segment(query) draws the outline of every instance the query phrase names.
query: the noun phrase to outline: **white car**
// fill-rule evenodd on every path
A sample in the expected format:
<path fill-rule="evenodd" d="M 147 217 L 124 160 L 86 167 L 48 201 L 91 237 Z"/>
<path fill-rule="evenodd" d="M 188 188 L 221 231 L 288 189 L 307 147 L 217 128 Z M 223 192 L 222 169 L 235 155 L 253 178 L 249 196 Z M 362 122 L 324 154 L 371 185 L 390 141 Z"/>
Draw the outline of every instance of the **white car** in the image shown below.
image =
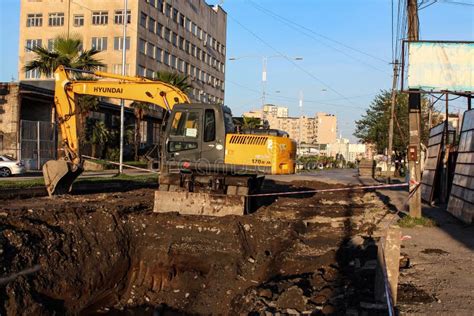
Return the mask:
<path fill-rule="evenodd" d="M 15 159 L 9 156 L 5 155 L 0 155 L 0 177 L 7 177 L 13 175 L 22 174 L 26 172 L 26 170 L 22 161 L 15 160 Z"/>

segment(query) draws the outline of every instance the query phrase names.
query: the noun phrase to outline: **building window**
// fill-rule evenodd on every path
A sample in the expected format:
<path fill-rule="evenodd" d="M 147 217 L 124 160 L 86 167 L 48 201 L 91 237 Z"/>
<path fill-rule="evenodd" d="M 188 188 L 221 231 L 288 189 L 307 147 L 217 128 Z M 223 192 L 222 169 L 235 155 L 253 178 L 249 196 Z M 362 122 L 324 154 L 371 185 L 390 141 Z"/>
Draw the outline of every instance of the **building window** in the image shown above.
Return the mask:
<path fill-rule="evenodd" d="M 155 57 L 155 46 L 149 42 L 147 42 L 146 53 L 148 56 L 154 59 Z"/>
<path fill-rule="evenodd" d="M 179 42 L 178 40 L 179 44 L 179 48 L 183 50 L 185 49 L 185 42 L 184 38 L 180 37 L 179 38 Z"/>
<path fill-rule="evenodd" d="M 197 26 L 193 21 L 192 26 L 192 32 L 196 37 L 198 33 L 197 32 Z"/>
<path fill-rule="evenodd" d="M 50 52 L 54 50 L 54 47 L 55 39 L 48 39 L 48 51 L 50 51 Z"/>
<path fill-rule="evenodd" d="M 138 75 L 144 77 L 145 75 L 145 68 L 143 66 L 139 65 L 138 66 Z"/>
<path fill-rule="evenodd" d="M 178 23 L 179 13 L 177 9 L 173 9 L 173 14 L 172 18 L 174 22 L 175 21 L 177 23 Z"/>
<path fill-rule="evenodd" d="M 165 3 L 164 8 L 164 14 L 168 17 L 172 16 L 171 15 L 171 5 L 167 3 Z"/>
<path fill-rule="evenodd" d="M 162 52 L 163 52 L 161 48 L 157 47 L 155 49 L 155 58 L 158 62 L 162 62 Z"/>
<path fill-rule="evenodd" d="M 172 32 L 171 33 L 171 41 L 174 46 L 177 46 L 178 39 L 178 35 L 176 33 Z"/>
<path fill-rule="evenodd" d="M 140 142 L 143 143 L 147 143 L 148 135 L 147 130 L 148 124 L 147 124 L 148 122 L 144 120 L 143 119 L 140 123 Z"/>
<path fill-rule="evenodd" d="M 185 29 L 190 32 L 191 32 L 191 27 L 192 23 L 187 17 L 185 20 Z"/>
<path fill-rule="evenodd" d="M 124 10 L 116 10 L 114 16 L 114 23 L 116 24 L 123 25 L 123 22 Z M 127 24 L 130 24 L 131 22 L 131 11 L 129 10 L 127 10 Z"/>
<path fill-rule="evenodd" d="M 156 21 L 153 18 L 149 17 L 148 20 L 148 30 L 153 33 L 155 33 L 155 25 Z"/>
<path fill-rule="evenodd" d="M 153 144 L 159 144 L 160 140 L 160 135 L 161 125 L 158 123 L 153 123 Z"/>
<path fill-rule="evenodd" d="M 116 74 L 122 74 L 122 64 L 114 64 L 113 67 L 113 73 Z M 131 65 L 127 64 L 125 66 L 125 75 L 129 75 L 130 73 L 130 66 Z"/>
<path fill-rule="evenodd" d="M 123 37 L 114 37 L 114 50 L 123 50 Z M 126 37 L 126 50 L 129 50 L 130 48 L 130 37 Z"/>
<path fill-rule="evenodd" d="M 156 35 L 160 36 L 161 38 L 163 35 L 163 25 L 159 23 L 157 23 L 156 30 Z"/>
<path fill-rule="evenodd" d="M 140 38 L 139 41 L 139 52 L 145 54 L 146 54 L 146 41 Z"/>
<path fill-rule="evenodd" d="M 169 42 L 171 41 L 171 33 L 173 32 L 169 31 L 171 30 L 165 27 L 164 32 L 164 39 Z"/>
<path fill-rule="evenodd" d="M 168 52 L 164 51 L 163 56 L 163 62 L 164 64 L 169 66 L 170 65 L 169 61 L 170 57 L 170 54 Z"/>
<path fill-rule="evenodd" d="M 27 27 L 38 27 L 42 26 L 43 16 L 42 14 L 28 14 L 27 17 Z"/>
<path fill-rule="evenodd" d="M 177 59 L 177 69 L 182 72 L 184 72 L 183 67 L 184 69 L 184 64 L 183 60 L 179 59 Z"/>
<path fill-rule="evenodd" d="M 64 24 L 64 13 L 50 13 L 49 16 L 49 26 L 63 26 Z"/>
<path fill-rule="evenodd" d="M 31 40 L 26 40 L 25 51 L 28 52 L 32 49 L 36 47 L 41 47 L 42 45 L 42 40 L 40 39 L 29 39 Z"/>
<path fill-rule="evenodd" d="M 95 25 L 104 25 L 108 24 L 108 11 L 94 11 L 96 12 L 92 12 L 92 24 Z"/>
<path fill-rule="evenodd" d="M 179 25 L 181 25 L 184 29 L 185 27 L 185 21 L 186 19 L 184 15 L 180 14 L 179 17 Z"/>
<path fill-rule="evenodd" d="M 154 78 L 154 74 L 155 75 L 153 71 L 154 70 L 148 69 L 146 69 L 146 77 L 152 79 L 150 78 Z"/>
<path fill-rule="evenodd" d="M 33 69 L 35 70 L 26 71 L 25 76 L 26 79 L 39 79 L 40 77 L 40 73 L 38 69 Z"/>
<path fill-rule="evenodd" d="M 176 68 L 177 66 L 177 57 L 173 55 L 171 55 L 170 65 L 172 68 Z"/>
<path fill-rule="evenodd" d="M 92 48 L 96 50 L 101 51 L 107 50 L 107 37 L 92 37 Z"/>
<path fill-rule="evenodd" d="M 141 12 L 140 19 L 140 25 L 145 28 L 146 28 L 147 19 L 147 15 L 143 12 Z"/>
<path fill-rule="evenodd" d="M 74 15 L 73 20 L 73 26 L 75 27 L 79 27 L 84 26 L 84 15 Z"/>

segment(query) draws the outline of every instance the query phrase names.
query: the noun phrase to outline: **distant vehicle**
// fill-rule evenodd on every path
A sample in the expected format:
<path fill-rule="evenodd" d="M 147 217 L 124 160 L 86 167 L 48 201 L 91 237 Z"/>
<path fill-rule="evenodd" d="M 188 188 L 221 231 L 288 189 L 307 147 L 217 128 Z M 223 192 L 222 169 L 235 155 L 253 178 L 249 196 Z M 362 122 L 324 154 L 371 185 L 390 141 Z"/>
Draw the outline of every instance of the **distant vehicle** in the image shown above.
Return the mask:
<path fill-rule="evenodd" d="M 26 173 L 26 170 L 22 161 L 16 160 L 13 158 L 7 155 L 0 155 L 0 177 L 7 177 L 13 175 Z"/>

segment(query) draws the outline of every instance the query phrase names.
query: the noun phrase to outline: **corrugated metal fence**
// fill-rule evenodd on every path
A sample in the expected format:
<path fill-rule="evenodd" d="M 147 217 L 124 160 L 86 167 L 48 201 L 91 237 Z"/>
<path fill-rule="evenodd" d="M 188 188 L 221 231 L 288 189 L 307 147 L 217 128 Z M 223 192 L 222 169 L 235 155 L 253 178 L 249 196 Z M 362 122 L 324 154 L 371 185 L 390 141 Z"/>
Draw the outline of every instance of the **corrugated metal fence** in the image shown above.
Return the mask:
<path fill-rule="evenodd" d="M 52 159 L 56 159 L 57 148 L 56 131 L 56 126 L 54 123 L 39 121 L 31 121 L 23 120 L 20 122 L 21 158 L 25 163 L 27 170 L 41 170 L 42 165 L 47 161 Z"/>

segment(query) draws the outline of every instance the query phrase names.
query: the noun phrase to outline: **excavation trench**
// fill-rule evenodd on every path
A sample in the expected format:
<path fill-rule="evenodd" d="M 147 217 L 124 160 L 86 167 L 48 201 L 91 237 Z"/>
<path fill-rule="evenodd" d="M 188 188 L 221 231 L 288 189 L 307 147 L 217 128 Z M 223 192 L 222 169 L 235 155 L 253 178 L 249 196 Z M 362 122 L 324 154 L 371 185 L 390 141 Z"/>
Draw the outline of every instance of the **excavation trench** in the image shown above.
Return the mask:
<path fill-rule="evenodd" d="M 0 285 L 0 314 L 12 315 L 29 314 L 41 315 L 110 313 L 127 310 L 152 315 L 154 311 L 168 308 L 179 313 L 202 314 L 221 314 L 255 312 L 315 311 L 322 314 L 341 312 L 360 307 L 359 300 L 370 300 L 370 292 L 356 291 L 357 287 L 366 282 L 367 288 L 371 287 L 371 276 L 356 273 L 353 262 L 357 258 L 359 267 L 371 261 L 373 241 L 368 237 L 356 246 L 348 241 L 383 216 L 375 198 L 369 194 L 327 194 L 323 196 L 296 196 L 268 201 L 254 214 L 242 217 L 229 216 L 220 218 L 151 213 L 153 190 L 142 189 L 125 193 L 62 197 L 51 200 L 47 198 L 5 201 L 0 214 L 1 277 L 14 277 Z M 291 189 L 320 187 L 324 184 L 294 183 Z M 24 270 L 39 265 L 40 270 L 32 273 L 22 274 Z M 278 184 L 270 184 L 267 190 L 274 190 Z"/>

